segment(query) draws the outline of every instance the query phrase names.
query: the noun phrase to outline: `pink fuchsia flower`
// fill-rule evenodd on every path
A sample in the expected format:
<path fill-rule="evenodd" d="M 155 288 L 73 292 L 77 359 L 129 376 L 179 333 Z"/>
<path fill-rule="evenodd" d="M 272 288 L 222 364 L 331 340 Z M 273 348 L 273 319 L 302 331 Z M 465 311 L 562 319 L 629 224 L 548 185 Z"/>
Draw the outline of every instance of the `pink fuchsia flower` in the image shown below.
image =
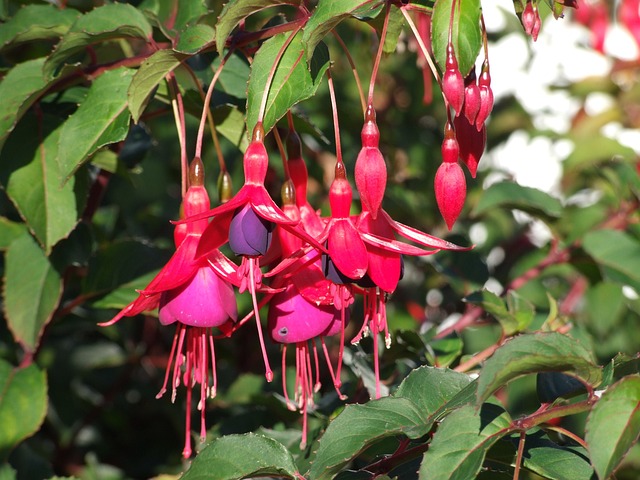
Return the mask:
<path fill-rule="evenodd" d="M 256 292 L 269 292 L 268 288 L 262 286 L 262 273 L 260 269 L 260 259 L 265 255 L 271 244 L 272 232 L 275 226 L 279 226 L 302 238 L 305 242 L 317 245 L 314 239 L 296 226 L 299 220 L 290 218 L 273 202 L 264 185 L 268 166 L 268 156 L 264 143 L 264 130 L 262 124 L 257 124 L 253 133 L 252 140 L 244 154 L 243 161 L 245 180 L 244 185 L 232 199 L 216 208 L 190 216 L 185 219 L 186 224 L 213 218 L 202 234 L 197 250 L 197 256 L 206 256 L 210 254 L 228 241 L 234 253 L 242 257 L 242 262 L 236 273 L 240 292 L 248 290 L 252 297 L 257 329 L 265 366 L 267 382 L 273 380 L 273 373 L 268 360 L 259 314 Z"/>
<path fill-rule="evenodd" d="M 200 396 L 197 408 L 201 413 L 200 437 L 203 442 L 206 435 L 205 412 L 206 399 L 215 397 L 217 386 L 216 367 L 212 328 L 228 330 L 237 317 L 236 300 L 232 285 L 219 275 L 230 276 L 236 267 L 216 249 L 206 257 L 197 257 L 196 252 L 199 240 L 207 224 L 205 220 L 176 226 L 174 237 L 176 244 L 176 252 L 146 288 L 141 291 L 138 298 L 122 310 L 111 320 L 101 325 L 107 326 L 115 323 L 125 316 L 134 316 L 159 306 L 159 320 L 164 325 L 177 324 L 163 386 L 156 398 L 160 397 L 166 392 L 169 377 L 172 373 L 172 401 L 175 401 L 177 388 L 182 383 L 187 389 L 187 402 L 184 457 L 188 458 L 192 455 L 191 438 L 191 410 L 192 390 L 196 384 L 200 384 Z M 190 185 L 183 199 L 184 215 L 196 215 L 209 209 L 209 199 L 204 186 L 204 176 L 202 162 L 197 158 L 191 162 L 189 178 Z"/>

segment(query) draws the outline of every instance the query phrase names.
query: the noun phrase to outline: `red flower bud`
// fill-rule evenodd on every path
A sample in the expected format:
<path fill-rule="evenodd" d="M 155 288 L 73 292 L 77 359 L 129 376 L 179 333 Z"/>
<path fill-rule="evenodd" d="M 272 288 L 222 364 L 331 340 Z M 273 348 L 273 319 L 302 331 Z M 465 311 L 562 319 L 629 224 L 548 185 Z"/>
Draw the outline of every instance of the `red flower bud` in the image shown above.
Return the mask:
<path fill-rule="evenodd" d="M 475 124 L 478 131 L 482 130 L 482 128 L 485 122 L 492 110 L 494 101 L 493 93 L 491 89 L 491 78 L 489 70 L 489 65 L 486 59 L 482 69 L 482 73 L 478 82 L 480 93 L 480 107 Z"/>
<path fill-rule="evenodd" d="M 480 108 L 480 91 L 476 81 L 475 67 L 473 68 L 465 79 L 464 108 L 464 114 L 470 124 L 474 124 L 475 121 Z"/>
<path fill-rule="evenodd" d="M 455 129 L 460 151 L 460 157 L 469 170 L 473 178 L 475 178 L 479 161 L 484 151 L 486 143 L 486 127 L 483 125 L 480 131 L 476 129 L 474 124 L 468 122 L 466 118 L 459 117 L 454 120 Z"/>
<path fill-rule="evenodd" d="M 459 69 L 453 46 L 451 42 L 449 42 L 447 49 L 446 69 L 442 79 L 442 90 L 445 97 L 450 106 L 454 109 L 456 116 L 459 115 L 462 109 L 464 101 L 464 81 Z"/>
<path fill-rule="evenodd" d="M 459 145 L 456 139 L 456 135 L 451 124 L 447 122 L 444 133 L 445 135 L 441 148 L 443 162 L 448 163 L 453 163 L 457 162 L 459 155 Z"/>
<path fill-rule="evenodd" d="M 366 112 L 365 123 L 361 133 L 362 147 L 356 160 L 355 169 L 355 182 L 365 208 L 371 212 L 374 218 L 376 217 L 384 196 L 387 179 L 387 171 L 384 159 L 378 147 L 380 134 L 375 121 L 375 112 L 370 105 Z"/>
<path fill-rule="evenodd" d="M 530 36 L 532 35 L 536 15 L 535 15 L 533 6 L 531 1 L 528 1 L 521 15 L 521 21 L 523 25 L 526 34 Z"/>
<path fill-rule="evenodd" d="M 437 203 L 440 211 L 450 231 L 457 219 L 464 205 L 466 194 L 466 182 L 463 170 L 458 163 L 443 162 L 437 170 L 435 178 L 435 194 Z"/>

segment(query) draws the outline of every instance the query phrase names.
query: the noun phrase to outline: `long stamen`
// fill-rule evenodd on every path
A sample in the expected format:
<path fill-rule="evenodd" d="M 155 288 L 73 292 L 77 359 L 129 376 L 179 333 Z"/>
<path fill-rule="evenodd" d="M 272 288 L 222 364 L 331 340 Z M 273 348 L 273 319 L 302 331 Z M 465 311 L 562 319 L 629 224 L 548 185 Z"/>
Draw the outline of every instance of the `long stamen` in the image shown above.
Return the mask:
<path fill-rule="evenodd" d="M 313 350 L 315 369 L 315 384 L 313 390 L 314 392 L 318 392 L 321 388 L 320 373 L 320 367 L 317 348 L 315 340 L 311 340 Z"/>
<path fill-rule="evenodd" d="M 171 350 L 169 357 L 169 361 L 166 368 L 165 373 L 164 381 L 162 387 L 156 396 L 156 400 L 157 399 L 161 398 L 167 389 L 166 389 L 171 370 L 171 365 L 174 361 L 174 356 L 176 352 L 179 334 L 179 327 L 174 334 Z"/>
<path fill-rule="evenodd" d="M 380 374 L 379 365 L 378 342 L 378 337 L 379 329 L 378 320 L 377 303 L 373 302 L 376 311 L 374 312 L 371 330 L 372 331 L 373 347 L 374 369 L 375 380 L 376 386 L 376 399 L 380 398 Z"/>
<path fill-rule="evenodd" d="M 328 351 L 324 338 L 321 337 L 320 339 L 325 358 L 329 371 L 331 377 L 336 391 L 338 395 L 341 400 L 346 400 L 347 397 L 340 392 L 338 383 L 333 369 Z"/>
<path fill-rule="evenodd" d="M 266 371 L 265 375 L 267 382 L 271 382 L 273 379 L 273 372 L 270 366 L 266 350 L 262 329 L 256 295 L 255 277 L 254 270 L 258 268 L 257 261 L 253 258 L 249 258 L 249 273 L 249 288 L 252 299 L 259 339 L 261 345 L 262 353 Z"/>
<path fill-rule="evenodd" d="M 173 385 L 171 403 L 175 403 L 176 396 L 177 394 L 176 390 L 180 383 L 180 372 L 181 366 L 184 362 L 184 358 L 181 352 L 183 348 L 186 331 L 186 327 L 182 324 L 180 322 L 178 327 L 179 331 L 179 337 L 175 360 L 174 365 L 172 387 Z"/>
<path fill-rule="evenodd" d="M 341 371 L 342 367 L 344 346 L 346 321 L 345 309 L 347 308 L 346 303 L 346 287 L 342 286 L 338 286 L 338 294 L 341 298 L 341 324 L 340 341 L 338 357 L 338 365 L 337 363 L 335 382 L 336 388 L 338 388 L 342 385 L 341 380 Z"/>
<path fill-rule="evenodd" d="M 211 358 L 212 372 L 212 385 L 209 392 L 210 398 L 215 398 L 217 391 L 217 376 L 216 361 L 214 345 L 214 341 L 210 331 L 209 332 L 209 342 Z"/>

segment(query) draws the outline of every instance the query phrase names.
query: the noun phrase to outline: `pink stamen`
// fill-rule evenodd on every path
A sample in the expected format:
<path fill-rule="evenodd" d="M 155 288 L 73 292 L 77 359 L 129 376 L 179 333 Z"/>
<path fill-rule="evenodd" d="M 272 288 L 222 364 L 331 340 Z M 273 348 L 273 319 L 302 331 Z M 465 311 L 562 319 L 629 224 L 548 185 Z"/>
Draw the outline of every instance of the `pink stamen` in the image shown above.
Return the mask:
<path fill-rule="evenodd" d="M 326 362 L 328 366 L 329 372 L 333 382 L 336 391 L 341 401 L 342 400 L 346 400 L 347 397 L 340 392 L 338 383 L 333 369 L 328 351 L 324 338 L 320 338 Z"/>
<path fill-rule="evenodd" d="M 252 258 L 248 258 L 248 266 L 249 283 L 248 288 L 251 294 L 254 311 L 255 312 L 256 324 L 264 362 L 266 371 L 265 375 L 267 382 L 271 382 L 273 379 L 273 372 L 270 366 L 266 350 L 259 313 L 259 309 L 256 296 L 256 277 L 260 283 L 262 275 L 260 271 L 257 259 L 250 257 Z M 256 269 L 260 273 L 256 276 Z"/>
<path fill-rule="evenodd" d="M 156 400 L 157 399 L 161 398 L 167 389 L 166 389 L 170 373 L 170 368 L 173 361 L 176 350 L 179 333 L 179 327 L 175 333 L 173 339 L 171 350 L 169 356 L 169 361 L 165 370 L 165 375 L 162 387 L 156 396 Z"/>

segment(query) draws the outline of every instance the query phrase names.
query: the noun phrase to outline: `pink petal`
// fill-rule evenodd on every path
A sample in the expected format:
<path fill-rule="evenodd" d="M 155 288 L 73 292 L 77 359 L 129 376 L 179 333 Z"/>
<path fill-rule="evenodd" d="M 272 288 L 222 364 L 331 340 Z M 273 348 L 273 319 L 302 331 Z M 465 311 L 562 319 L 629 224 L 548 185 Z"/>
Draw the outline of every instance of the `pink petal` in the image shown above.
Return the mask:
<path fill-rule="evenodd" d="M 249 196 L 251 205 L 253 209 L 258 215 L 267 220 L 277 224 L 293 224 L 297 223 L 297 220 L 293 220 L 286 216 L 282 210 L 276 205 L 269 195 L 265 188 L 261 185 L 246 185 L 245 188 L 249 189 Z"/>
<path fill-rule="evenodd" d="M 439 250 L 425 250 L 421 248 L 391 239 L 381 237 L 367 233 L 361 233 L 361 236 L 365 243 L 381 250 L 389 252 L 392 254 L 403 254 L 413 256 L 424 256 L 436 253 Z M 370 248 L 366 248 L 370 252 Z"/>
<path fill-rule="evenodd" d="M 196 261 L 196 250 L 200 237 L 197 235 L 187 235 L 171 258 L 144 290 L 141 293 L 147 296 L 171 290 L 180 286 L 192 277 L 201 264 Z"/>
<path fill-rule="evenodd" d="M 380 249 L 374 247 L 368 249 L 368 268 L 367 273 L 372 281 L 385 292 L 393 292 L 397 286 L 400 278 L 401 268 L 401 259 L 400 255 L 392 255 Z"/>
<path fill-rule="evenodd" d="M 429 235 L 416 229 L 395 221 L 382 209 L 382 213 L 397 233 L 410 240 L 421 245 L 431 248 L 447 250 L 453 250 L 464 251 L 472 249 L 474 247 L 462 247 L 434 236 Z"/>
<path fill-rule="evenodd" d="M 230 211 L 218 216 L 214 217 L 202 234 L 196 252 L 197 258 L 209 255 L 223 245 L 228 241 L 230 224 L 232 220 L 234 211 Z"/>

